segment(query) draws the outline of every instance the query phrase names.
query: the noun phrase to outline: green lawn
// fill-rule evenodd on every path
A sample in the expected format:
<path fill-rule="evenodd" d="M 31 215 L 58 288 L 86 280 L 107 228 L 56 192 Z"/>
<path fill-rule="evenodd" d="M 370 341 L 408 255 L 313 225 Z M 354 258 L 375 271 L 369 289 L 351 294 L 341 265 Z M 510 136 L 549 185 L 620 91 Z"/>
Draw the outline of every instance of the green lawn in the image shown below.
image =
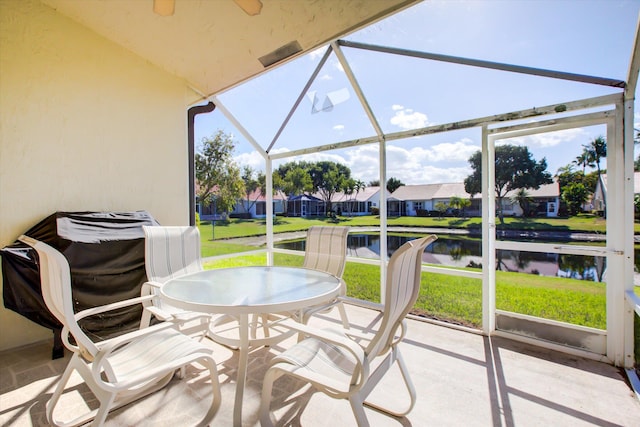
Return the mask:
<path fill-rule="evenodd" d="M 532 230 L 539 231 L 543 230 L 552 231 L 583 232 L 605 233 L 606 229 L 605 219 L 587 214 L 569 218 L 505 218 L 505 224 L 498 223 L 498 229 Z M 231 219 L 227 221 L 216 221 L 214 226 L 209 222 L 203 221 L 200 226 L 203 241 L 213 239 L 218 240 L 239 237 L 262 235 L 266 233 L 265 220 L 253 220 Z M 347 217 L 339 217 L 335 220 L 327 218 L 310 219 L 291 217 L 277 217 L 274 223 L 274 233 L 306 230 L 309 226 L 327 224 L 354 226 L 379 226 L 379 217 L 371 216 Z M 481 228 L 481 218 L 448 218 L 410 217 L 388 218 L 387 226 L 449 228 L 464 228 L 477 229 Z M 635 222 L 634 227 L 634 232 L 640 235 L 640 222 Z"/>
<path fill-rule="evenodd" d="M 496 305 L 497 309 L 606 330 L 606 293 L 604 284 L 577 280 L 497 271 L 496 276 Z M 480 328 L 482 323 L 482 280 L 422 272 L 422 287 L 413 313 L 449 322 Z M 257 249 L 253 246 L 239 245 L 221 239 L 265 234 L 264 221 L 248 220 L 232 220 L 223 225 L 215 223 L 215 241 L 211 240 L 212 226 L 206 223 L 201 224 L 202 246 L 203 257 L 242 252 Z M 348 263 L 343 277 L 348 285 L 348 296 L 376 302 L 380 300 L 379 266 Z M 513 228 L 605 232 L 604 220 L 590 216 L 580 216 L 569 219 L 543 219 L 527 220 L 508 218 L 505 226 Z M 388 226 L 444 227 L 480 226 L 480 219 L 430 218 L 403 217 L 389 220 Z M 273 232 L 302 231 L 315 224 L 337 223 L 325 219 L 278 218 Z M 235 257 L 206 263 L 204 268 L 219 268 L 243 265 L 266 265 L 266 254 Z M 338 224 L 354 226 L 378 226 L 378 218 L 370 217 L 339 218 Z M 303 256 L 275 254 L 275 265 L 302 265 Z M 637 359 L 640 360 L 640 319 L 636 316 L 635 338 Z M 640 225 L 635 223 L 635 233 L 640 234 Z M 636 293 L 640 296 L 640 288 L 636 287 Z"/>
<path fill-rule="evenodd" d="M 520 273 L 496 272 L 496 305 L 498 309 L 602 329 L 606 329 L 606 293 L 604 284 L 571 279 L 548 277 Z M 414 313 L 478 328 L 482 326 L 482 284 L 480 279 L 476 279 L 423 272 L 421 289 Z M 348 262 L 343 277 L 348 286 L 348 296 L 369 301 L 380 302 L 379 266 Z M 219 268 L 249 265 L 263 265 L 267 262 L 265 253 L 213 261 L 205 264 L 205 268 Z M 301 266 L 303 261 L 303 256 L 283 254 L 275 254 L 275 265 Z"/>

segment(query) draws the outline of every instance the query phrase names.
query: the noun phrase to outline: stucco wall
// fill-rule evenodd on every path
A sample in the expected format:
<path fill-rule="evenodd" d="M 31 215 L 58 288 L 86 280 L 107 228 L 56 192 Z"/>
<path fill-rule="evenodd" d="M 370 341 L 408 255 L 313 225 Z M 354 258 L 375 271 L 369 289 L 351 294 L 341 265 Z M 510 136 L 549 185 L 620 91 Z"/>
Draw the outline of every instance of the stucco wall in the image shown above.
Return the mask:
<path fill-rule="evenodd" d="M 188 197 L 186 116 L 187 100 L 191 95 L 183 80 L 169 74 L 37 1 L 0 0 L 0 247 L 10 244 L 24 231 L 54 211 L 94 210 L 99 211 L 147 210 L 163 224 L 188 224 Z M 49 331 L 6 309 L 0 306 L 0 350 L 52 337 Z"/>

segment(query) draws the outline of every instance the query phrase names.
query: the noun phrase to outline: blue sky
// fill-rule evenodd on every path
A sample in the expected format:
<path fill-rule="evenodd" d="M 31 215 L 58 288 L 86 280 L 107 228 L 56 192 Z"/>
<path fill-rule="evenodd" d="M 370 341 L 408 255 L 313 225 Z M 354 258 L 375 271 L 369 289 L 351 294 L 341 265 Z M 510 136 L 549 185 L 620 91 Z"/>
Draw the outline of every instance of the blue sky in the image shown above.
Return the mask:
<path fill-rule="evenodd" d="M 344 38 L 359 42 L 625 80 L 640 7 L 640 0 L 577 0 L 449 1 L 429 0 Z M 604 87 L 404 57 L 344 47 L 343 51 L 383 131 L 389 133 L 614 93 L 614 89 Z M 270 151 L 274 153 L 372 136 L 375 132 L 336 57 L 332 54 Z M 324 47 L 219 95 L 219 99 L 262 147 L 268 147 L 324 53 Z M 480 148 L 480 129 L 471 129 L 387 143 L 387 177 L 395 177 L 407 184 L 419 184 L 462 181 L 470 172 L 468 158 Z M 527 145 L 536 159 L 546 158 L 551 173 L 572 161 L 582 150 L 582 145 L 605 133 L 604 127 L 596 126 L 528 137 L 511 142 Z M 292 160 L 331 160 L 349 165 L 354 177 L 365 182 L 378 179 L 378 149 L 376 143 L 275 161 L 275 165 Z M 235 157 L 239 165 L 249 165 L 258 170 L 264 170 L 262 158 L 218 110 L 196 118 L 196 143 L 221 128 L 238 142 Z M 636 123 L 640 122 L 640 115 L 636 113 Z"/>

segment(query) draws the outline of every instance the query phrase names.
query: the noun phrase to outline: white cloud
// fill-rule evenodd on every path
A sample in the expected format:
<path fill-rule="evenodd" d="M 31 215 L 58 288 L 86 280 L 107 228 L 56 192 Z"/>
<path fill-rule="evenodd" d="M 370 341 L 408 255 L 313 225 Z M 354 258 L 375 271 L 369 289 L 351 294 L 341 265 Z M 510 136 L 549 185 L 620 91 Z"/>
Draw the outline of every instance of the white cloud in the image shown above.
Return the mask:
<path fill-rule="evenodd" d="M 398 105 L 395 105 L 391 108 L 396 111 L 395 115 L 390 119 L 390 123 L 403 129 L 415 129 L 425 127 L 429 124 L 427 115 L 422 113 L 413 111 L 412 109 L 404 108 Z"/>
<path fill-rule="evenodd" d="M 573 128 L 554 132 L 550 132 L 507 139 L 500 142 L 531 147 L 553 147 L 563 143 L 573 142 L 585 140 L 590 138 L 590 134 L 581 128 Z"/>
<path fill-rule="evenodd" d="M 467 159 L 480 148 L 470 140 L 466 138 L 455 142 L 437 144 L 429 148 L 419 147 L 408 148 L 391 144 L 387 145 L 387 176 L 397 178 L 406 184 L 420 184 L 454 182 L 461 182 L 470 174 L 471 170 Z M 346 157 L 346 163 L 350 168 L 354 177 L 365 182 L 379 179 L 379 160 L 378 145 L 371 144 L 355 148 L 348 151 Z"/>
<path fill-rule="evenodd" d="M 256 151 L 250 151 L 252 152 L 242 153 L 234 157 L 234 159 L 239 166 L 242 167 L 246 165 L 251 166 L 254 170 L 265 172 L 265 161 L 261 154 Z M 291 151 L 287 148 L 275 148 L 269 153 L 276 154 Z M 287 160 L 284 161 L 280 160 L 276 160 L 273 164 L 274 169 L 281 163 L 286 163 Z"/>
<path fill-rule="evenodd" d="M 338 125 L 333 126 L 333 130 L 340 131 L 344 130 L 345 126 L 340 124 Z"/>
<path fill-rule="evenodd" d="M 322 47 L 321 47 L 312 51 L 308 54 L 310 59 L 313 60 L 315 60 L 323 56 L 327 48 L 326 46 Z"/>
<path fill-rule="evenodd" d="M 321 75 L 319 79 L 322 80 L 329 81 L 327 80 L 331 80 L 334 78 L 330 75 L 325 73 L 326 74 Z"/>
<path fill-rule="evenodd" d="M 468 159 L 472 154 L 480 149 L 470 138 L 464 138 L 457 141 L 440 143 L 426 147 L 406 147 L 402 145 L 387 144 L 387 177 L 396 177 L 406 184 L 419 184 L 461 182 L 470 174 L 471 170 L 468 164 Z M 280 165 L 288 162 L 301 160 L 313 162 L 326 160 L 344 164 L 350 168 L 353 177 L 366 183 L 379 179 L 379 152 L 377 144 L 366 144 L 337 152 L 322 152 L 276 160 L 273 165 L 274 169 Z M 248 164 L 258 170 L 264 170 L 264 162 L 261 156 L 256 153 L 239 155 L 236 159 L 241 165 Z M 277 152 L 287 152 L 286 148 L 280 148 Z"/>
<path fill-rule="evenodd" d="M 256 151 L 252 151 L 252 152 L 240 154 L 234 157 L 234 159 L 240 167 L 247 165 L 254 169 L 254 170 L 263 171 L 265 170 L 265 161 L 263 157 Z"/>
<path fill-rule="evenodd" d="M 392 110 L 396 111 L 401 110 L 402 110 L 405 108 L 401 105 L 395 104 L 391 106 Z"/>

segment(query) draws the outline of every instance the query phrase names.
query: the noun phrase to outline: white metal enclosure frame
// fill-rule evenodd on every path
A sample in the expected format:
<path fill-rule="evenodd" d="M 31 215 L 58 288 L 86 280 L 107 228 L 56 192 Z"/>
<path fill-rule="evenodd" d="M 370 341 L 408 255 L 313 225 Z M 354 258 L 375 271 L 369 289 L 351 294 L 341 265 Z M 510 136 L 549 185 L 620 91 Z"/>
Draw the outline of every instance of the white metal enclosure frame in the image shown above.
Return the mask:
<path fill-rule="evenodd" d="M 337 40 L 331 43 L 273 139 L 266 149 L 259 144 L 215 95 L 209 98 L 265 160 L 266 186 L 266 219 L 267 263 L 272 266 L 274 252 L 287 252 L 274 248 L 273 229 L 273 160 L 367 144 L 377 144 L 379 148 L 379 182 L 386 182 L 386 145 L 388 141 L 461 129 L 482 128 L 483 198 L 482 228 L 483 242 L 483 273 L 478 273 L 433 267 L 422 267 L 424 271 L 478 278 L 483 280 L 483 334 L 505 333 L 496 328 L 496 315 L 501 313 L 495 309 L 495 270 L 487 267 L 495 265 L 495 249 L 509 249 L 509 242 L 495 242 L 495 196 L 492 183 L 494 172 L 494 141 L 517 133 L 530 134 L 594 124 L 606 124 L 609 144 L 608 167 L 611 181 L 616 189 L 608 195 L 608 205 L 613 207 L 607 220 L 607 249 L 539 244 L 527 244 L 528 251 L 606 255 L 610 273 L 607 283 L 607 317 L 606 352 L 600 344 L 590 347 L 590 351 L 535 340 L 536 344 L 604 360 L 619 366 L 631 367 L 634 363 L 633 350 L 633 310 L 640 311 L 629 292 L 633 293 L 633 208 L 631 203 L 633 192 L 633 102 L 639 66 L 638 29 L 637 30 L 627 82 L 617 80 L 475 60 Z M 550 105 L 524 110 L 393 133 L 384 133 L 342 51 L 343 48 L 365 49 L 385 53 L 460 64 L 611 87 L 621 89 L 616 94 Z M 371 136 L 308 148 L 278 153 L 270 152 L 279 136 L 332 52 L 336 55 L 376 134 Z M 383 190 L 380 200 L 380 253 L 387 253 L 387 196 Z M 385 287 L 386 259 L 379 260 L 381 289 Z M 534 123 L 510 125 L 524 119 L 538 120 Z M 512 338 L 529 339 L 525 337 L 509 334 Z"/>
<path fill-rule="evenodd" d="M 625 224 L 634 219 L 627 217 L 624 206 L 624 200 L 631 200 L 633 191 L 630 177 L 624 167 L 624 151 L 622 135 L 615 130 L 622 127 L 623 109 L 622 96 L 618 96 L 618 100 L 612 108 L 603 111 L 553 120 L 487 129 L 483 132 L 487 171 L 483 197 L 488 225 L 484 231 L 485 247 L 484 262 L 488 265 L 495 265 L 495 251 L 499 249 L 535 252 L 594 256 L 606 256 L 608 273 L 606 279 L 607 331 L 569 325 L 536 318 L 533 322 L 538 322 L 543 328 L 562 327 L 571 329 L 576 336 L 572 339 L 581 343 L 574 348 L 563 348 L 562 350 L 580 354 L 602 359 L 619 366 L 625 364 L 624 360 L 633 360 L 633 348 L 627 348 L 625 352 L 624 331 L 633 331 L 633 314 L 626 310 L 624 298 L 625 291 L 633 289 L 633 255 L 632 233 L 625 235 Z M 495 197 L 493 172 L 495 142 L 504 139 L 599 124 L 607 125 L 607 145 L 610 152 L 608 167 L 607 219 L 607 244 L 605 248 L 580 245 L 560 245 L 556 243 L 536 243 L 497 241 L 495 234 Z M 485 271 L 484 293 L 484 332 L 490 334 L 497 332 L 515 339 L 530 341 L 537 333 L 526 334 L 502 330 L 496 323 L 496 315 L 514 316 L 513 313 L 500 312 L 495 306 L 495 273 Z M 532 322 L 527 316 L 515 316 Z M 546 343 L 557 350 L 558 345 Z M 624 250 L 629 245 L 631 250 Z"/>

